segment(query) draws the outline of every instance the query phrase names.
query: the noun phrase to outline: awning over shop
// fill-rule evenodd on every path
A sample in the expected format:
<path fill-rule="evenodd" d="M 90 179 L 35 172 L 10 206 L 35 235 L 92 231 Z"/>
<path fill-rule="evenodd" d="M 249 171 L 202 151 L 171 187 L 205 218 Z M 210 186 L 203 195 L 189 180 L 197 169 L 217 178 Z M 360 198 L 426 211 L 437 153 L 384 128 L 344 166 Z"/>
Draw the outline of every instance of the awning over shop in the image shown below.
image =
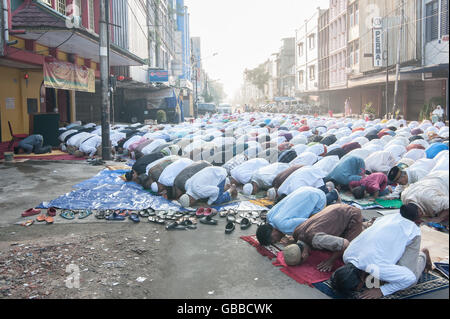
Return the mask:
<path fill-rule="evenodd" d="M 400 71 L 400 72 L 404 74 L 421 73 L 438 72 L 447 71 L 448 74 L 449 63 L 445 63 L 447 64 L 436 64 L 427 66 L 419 67 L 415 67 L 408 69 L 404 69 Z"/>
<path fill-rule="evenodd" d="M 386 82 L 386 73 L 377 73 L 373 75 L 366 75 L 359 78 L 349 79 L 348 82 L 348 88 L 352 88 L 354 87 L 370 85 L 381 84 Z M 421 80 L 421 74 L 416 74 L 404 73 L 400 72 L 399 81 L 408 81 Z M 395 73 L 389 73 L 388 79 L 390 83 L 395 81 Z"/>
<path fill-rule="evenodd" d="M 25 30 L 27 33 L 19 35 L 22 39 L 34 40 L 39 44 L 51 48 L 57 47 L 59 50 L 85 58 L 90 59 L 99 64 L 99 35 L 82 27 L 74 27 L 68 28 L 66 25 L 66 17 L 62 15 L 45 5 L 38 2 L 31 2 L 14 12 L 12 19 L 13 30 Z M 111 43 L 110 58 L 110 66 L 137 66 L 145 64 L 145 61 L 133 54 Z"/>

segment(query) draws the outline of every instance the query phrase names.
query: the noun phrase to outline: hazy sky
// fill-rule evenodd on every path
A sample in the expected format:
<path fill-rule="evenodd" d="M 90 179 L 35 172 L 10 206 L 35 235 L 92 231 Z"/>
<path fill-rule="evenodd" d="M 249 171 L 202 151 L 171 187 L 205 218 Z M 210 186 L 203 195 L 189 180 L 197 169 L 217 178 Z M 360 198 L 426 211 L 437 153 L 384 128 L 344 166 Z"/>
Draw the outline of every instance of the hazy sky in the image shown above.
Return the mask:
<path fill-rule="evenodd" d="M 184 0 L 190 14 L 190 20 L 191 36 L 201 36 L 201 46 L 204 68 L 212 80 L 219 79 L 224 85 L 227 95 L 227 99 L 231 99 L 242 84 L 243 72 L 245 68 L 253 68 L 268 59 L 272 53 L 278 52 L 281 46 L 281 39 L 285 37 L 295 37 L 295 29 L 299 28 L 302 22 L 313 14 L 317 7 L 328 8 L 329 0 Z M 211 57 L 217 52 L 217 56 Z"/>

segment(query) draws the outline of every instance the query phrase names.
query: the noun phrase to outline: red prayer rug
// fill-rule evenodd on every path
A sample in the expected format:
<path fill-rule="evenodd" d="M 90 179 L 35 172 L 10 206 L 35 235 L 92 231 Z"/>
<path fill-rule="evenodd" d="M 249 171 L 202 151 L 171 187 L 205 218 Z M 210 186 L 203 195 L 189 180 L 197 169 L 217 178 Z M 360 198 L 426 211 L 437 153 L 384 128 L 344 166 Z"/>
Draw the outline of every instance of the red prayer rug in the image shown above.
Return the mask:
<path fill-rule="evenodd" d="M 271 259 L 276 258 L 276 259 L 273 263 L 274 266 L 281 266 L 280 270 L 287 275 L 301 284 L 305 284 L 311 286 L 316 283 L 322 282 L 330 279 L 333 272 L 335 270 L 343 265 L 342 260 L 337 260 L 334 265 L 333 270 L 330 272 L 321 272 L 316 268 L 318 264 L 327 259 L 331 256 L 331 252 L 324 251 L 312 250 L 308 259 L 306 262 L 298 266 L 289 266 L 285 263 L 282 251 L 283 247 L 282 245 L 276 245 L 264 246 L 260 245 L 255 235 L 251 236 L 241 236 L 240 238 L 254 246 L 261 255 L 266 256 Z"/>

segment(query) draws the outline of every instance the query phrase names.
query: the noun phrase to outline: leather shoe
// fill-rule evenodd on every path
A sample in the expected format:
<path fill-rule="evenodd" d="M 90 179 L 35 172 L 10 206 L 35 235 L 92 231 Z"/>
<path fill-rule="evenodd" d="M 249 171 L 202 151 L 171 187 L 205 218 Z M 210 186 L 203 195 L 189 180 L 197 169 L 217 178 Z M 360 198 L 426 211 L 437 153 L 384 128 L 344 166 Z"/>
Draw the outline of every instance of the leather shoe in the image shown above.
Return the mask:
<path fill-rule="evenodd" d="M 234 231 L 235 227 L 235 224 L 232 222 L 228 222 L 225 228 L 225 233 L 228 234 L 229 234 Z"/>
<path fill-rule="evenodd" d="M 241 231 L 242 230 L 248 229 L 251 225 L 251 223 L 249 219 L 247 218 L 243 218 L 240 224 Z"/>

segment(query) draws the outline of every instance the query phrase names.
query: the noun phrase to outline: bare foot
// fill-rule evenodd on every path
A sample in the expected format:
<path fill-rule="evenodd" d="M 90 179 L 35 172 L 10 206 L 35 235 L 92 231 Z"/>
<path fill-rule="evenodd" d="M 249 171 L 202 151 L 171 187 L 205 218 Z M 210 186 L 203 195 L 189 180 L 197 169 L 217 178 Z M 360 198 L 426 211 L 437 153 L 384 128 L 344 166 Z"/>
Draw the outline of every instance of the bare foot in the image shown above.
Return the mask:
<path fill-rule="evenodd" d="M 427 248 L 423 248 L 425 249 L 422 249 L 422 251 L 426 256 L 426 262 L 425 271 L 428 272 L 432 270 L 432 263 L 429 251 Z"/>
<path fill-rule="evenodd" d="M 232 198 L 236 198 L 238 194 L 237 189 L 235 184 L 232 184 L 230 188 L 230 193 Z"/>

